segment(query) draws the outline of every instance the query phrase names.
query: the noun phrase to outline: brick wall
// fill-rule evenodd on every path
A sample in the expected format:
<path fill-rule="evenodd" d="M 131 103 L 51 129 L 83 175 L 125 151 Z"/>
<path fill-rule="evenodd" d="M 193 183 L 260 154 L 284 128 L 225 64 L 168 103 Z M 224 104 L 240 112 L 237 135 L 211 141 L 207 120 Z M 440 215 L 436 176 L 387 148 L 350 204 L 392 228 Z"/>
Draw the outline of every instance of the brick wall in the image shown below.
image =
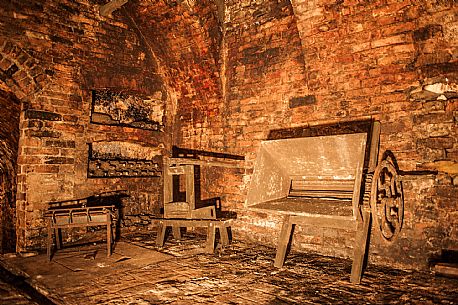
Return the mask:
<path fill-rule="evenodd" d="M 220 114 L 215 120 L 223 121 L 224 151 L 247 156 L 248 170 L 208 170 L 203 181 L 210 196 L 223 196 L 223 206 L 238 211 L 237 235 L 275 245 L 279 227 L 279 218 L 269 214 L 248 212 L 244 207 L 252 167 L 260 141 L 266 139 L 269 130 L 305 125 L 311 122 L 357 119 L 369 116 L 382 122 L 381 151 L 392 150 L 404 175 L 405 221 L 401 237 L 392 245 L 385 245 L 377 234 L 373 234 L 371 244 L 371 259 L 376 262 L 425 267 L 429 259 L 440 254 L 442 249 L 456 249 L 458 240 L 456 219 L 457 195 L 457 77 L 457 22 L 453 1 L 275 1 L 226 1 L 222 58 L 223 103 Z M 353 232 L 302 227 L 295 236 L 295 247 L 331 255 L 352 256 Z M 206 125 L 208 138 L 200 142 L 203 147 L 218 150 L 221 146 L 211 144 L 218 137 L 211 125 Z M 191 138 L 183 138 L 182 145 L 193 145 L 200 140 L 197 135 Z"/>
<path fill-rule="evenodd" d="M 118 189 L 127 189 L 131 196 L 125 203 L 125 214 L 158 213 L 160 198 L 160 178 L 141 177 L 127 178 L 87 178 L 88 158 L 88 144 L 93 142 L 110 141 L 134 142 L 157 149 L 162 149 L 166 140 L 163 132 L 120 126 L 94 124 L 90 123 L 91 103 L 91 90 L 109 90 L 145 96 L 159 96 L 164 103 L 168 97 L 154 57 L 138 34 L 130 16 L 122 9 L 115 12 L 113 18 L 100 17 L 98 1 L 3 1 L 0 5 L 2 24 L 0 28 L 0 42 L 1 84 L 14 94 L 24 104 L 21 116 L 18 167 L 17 222 L 18 252 L 41 247 L 44 241 L 44 221 L 42 215 L 49 201 L 79 198 L 100 192 Z"/>
<path fill-rule="evenodd" d="M 164 76 L 173 94 L 173 102 L 169 108 L 174 117 L 173 126 L 168 126 L 174 131 L 172 135 L 174 144 L 186 143 L 189 148 L 223 147 L 222 124 L 222 84 L 220 74 L 221 64 L 222 22 L 219 1 L 204 0 L 200 1 L 156 1 L 141 1 L 132 3 L 127 8 L 137 21 L 138 27 L 161 64 Z"/>
<path fill-rule="evenodd" d="M 0 153 L 1 157 L 0 166 L 0 252 L 14 252 L 15 248 L 15 231 L 16 195 L 15 197 L 16 182 L 18 146 L 19 132 L 19 125 L 20 103 L 9 93 L 0 90 L 0 107 L 1 111 L 0 118 Z"/>
<path fill-rule="evenodd" d="M 392 150 L 404 174 L 403 181 L 406 207 L 404 228 L 399 239 L 391 246 L 383 244 L 377 234 L 372 236 L 370 257 L 373 261 L 425 268 L 428 259 L 439 254 L 442 249 L 456 248 L 458 239 L 456 218 L 457 178 L 457 20 L 454 1 L 334 0 L 153 1 L 149 0 L 130 1 L 109 18 L 100 17 L 97 5 L 106 1 L 81 0 L 76 1 L 13 1 L 2 3 L 0 35 L 1 87 L 13 92 L 22 103 L 18 185 L 18 250 L 40 246 L 43 227 L 41 214 L 48 201 L 83 196 L 97 191 L 125 188 L 131 189 L 130 214 L 158 213 L 161 186 L 158 178 L 87 178 L 88 142 L 129 142 L 156 147 L 169 154 L 171 145 L 238 154 L 246 156 L 246 169 L 203 169 L 201 178 L 203 198 L 221 197 L 224 208 L 238 212 L 236 236 L 276 245 L 280 218 L 271 214 L 251 212 L 244 206 L 258 147 L 272 129 L 293 127 L 332 120 L 352 120 L 369 116 L 382 122 L 381 151 Z M 91 93 L 93 89 L 157 96 L 160 92 L 165 105 L 164 132 L 90 123 Z M 305 227 L 298 228 L 294 247 L 330 255 L 350 256 L 353 242 L 353 232 Z"/>

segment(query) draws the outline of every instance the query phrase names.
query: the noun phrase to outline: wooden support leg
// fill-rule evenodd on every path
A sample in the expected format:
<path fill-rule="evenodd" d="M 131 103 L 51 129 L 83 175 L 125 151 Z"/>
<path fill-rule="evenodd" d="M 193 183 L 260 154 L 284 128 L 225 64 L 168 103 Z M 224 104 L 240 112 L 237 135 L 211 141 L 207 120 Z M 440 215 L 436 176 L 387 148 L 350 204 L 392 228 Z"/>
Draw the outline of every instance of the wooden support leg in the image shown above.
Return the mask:
<path fill-rule="evenodd" d="M 156 245 L 160 247 L 161 247 L 164 245 L 166 232 L 167 226 L 166 227 L 162 221 L 160 221 L 159 224 L 157 232 Z"/>
<path fill-rule="evenodd" d="M 361 280 L 364 262 L 365 256 L 366 256 L 367 244 L 370 226 L 371 213 L 364 211 L 362 216 L 363 220 L 358 222 L 355 240 L 354 252 L 354 256 L 352 265 L 351 278 L 351 282 L 355 284 L 359 284 Z"/>
<path fill-rule="evenodd" d="M 230 229 L 224 224 L 222 224 L 219 226 L 220 238 L 222 247 L 223 246 L 229 245 L 230 241 L 229 240 L 228 230 Z"/>
<path fill-rule="evenodd" d="M 210 253 L 214 253 L 215 243 L 216 228 L 215 224 L 211 223 L 210 223 L 208 227 L 207 239 L 206 252 Z"/>
<path fill-rule="evenodd" d="M 111 215 L 108 211 L 107 216 L 107 256 L 111 256 L 112 252 L 112 226 Z"/>
<path fill-rule="evenodd" d="M 292 228 L 292 224 L 290 220 L 290 216 L 288 214 L 284 219 L 281 231 L 278 242 L 275 261 L 273 266 L 280 268 L 282 267 L 285 259 L 287 249 L 291 238 Z"/>
<path fill-rule="evenodd" d="M 50 217 L 48 220 L 48 228 L 47 245 L 47 255 L 48 261 L 51 261 L 53 238 L 53 232 L 51 224 L 52 220 Z"/>
<path fill-rule="evenodd" d="M 61 236 L 62 234 L 61 229 L 57 228 L 55 228 L 54 231 L 55 231 L 56 245 L 57 249 L 61 249 L 62 247 L 62 243 Z"/>
<path fill-rule="evenodd" d="M 178 225 L 173 225 L 172 227 L 173 237 L 177 240 L 181 240 L 181 227 Z"/>

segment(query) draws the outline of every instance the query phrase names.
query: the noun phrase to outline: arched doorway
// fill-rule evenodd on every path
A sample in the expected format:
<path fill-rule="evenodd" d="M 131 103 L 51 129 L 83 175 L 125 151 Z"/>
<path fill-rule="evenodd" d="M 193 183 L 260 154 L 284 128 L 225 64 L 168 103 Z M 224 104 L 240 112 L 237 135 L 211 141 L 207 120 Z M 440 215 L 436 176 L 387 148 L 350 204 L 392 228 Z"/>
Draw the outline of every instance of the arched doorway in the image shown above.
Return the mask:
<path fill-rule="evenodd" d="M 16 186 L 17 164 L 18 151 L 19 131 L 20 103 L 15 96 L 0 89 L 0 253 L 14 252 L 16 245 Z"/>

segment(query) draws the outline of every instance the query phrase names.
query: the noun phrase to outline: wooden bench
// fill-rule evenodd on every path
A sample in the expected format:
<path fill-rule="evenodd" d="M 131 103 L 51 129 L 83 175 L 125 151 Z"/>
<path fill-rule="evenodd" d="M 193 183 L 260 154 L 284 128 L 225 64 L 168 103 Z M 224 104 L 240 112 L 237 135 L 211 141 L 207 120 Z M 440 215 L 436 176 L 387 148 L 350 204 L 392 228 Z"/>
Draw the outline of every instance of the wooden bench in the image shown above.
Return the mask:
<path fill-rule="evenodd" d="M 113 227 L 115 224 L 119 198 L 123 194 L 117 192 L 109 192 L 92 196 L 86 198 L 69 200 L 56 202 L 50 202 L 47 210 L 44 214 L 45 219 L 47 219 L 47 255 L 49 262 L 52 257 L 53 236 L 55 239 L 56 249 L 62 249 L 61 230 L 67 228 L 89 227 L 98 226 L 105 226 L 107 231 L 106 233 L 107 239 L 107 256 L 110 256 L 112 252 L 112 245 L 114 241 L 113 232 Z M 93 205 L 95 201 L 100 205 Z"/>
<path fill-rule="evenodd" d="M 216 242 L 216 230 L 218 229 L 220 238 L 220 242 L 222 247 L 229 245 L 230 241 L 229 234 L 231 227 L 232 219 L 177 219 L 163 218 L 159 220 L 158 232 L 157 234 L 156 245 L 163 248 L 167 234 L 167 228 L 171 227 L 175 238 L 179 240 L 181 239 L 181 228 L 198 227 L 207 227 L 207 233 L 206 252 L 210 253 L 214 253 Z"/>
<path fill-rule="evenodd" d="M 249 208 L 253 210 L 266 211 L 284 215 L 283 223 L 279 237 L 274 265 L 282 268 L 294 231 L 294 225 L 304 225 L 355 230 L 354 254 L 351 275 L 351 282 L 360 283 L 369 233 L 372 207 L 378 223 L 382 200 L 389 205 L 388 210 L 392 209 L 398 218 L 391 220 L 396 231 L 390 238 L 399 232 L 402 222 L 402 189 L 394 171 L 387 171 L 387 163 L 383 163 L 383 168 L 377 168 L 380 123 L 371 121 L 357 127 L 355 132 L 343 132 L 334 128 L 337 133 L 323 134 L 315 129 L 308 133 L 303 131 L 304 136 L 295 138 L 263 141 L 257 158 L 247 201 Z M 385 222 L 391 215 L 383 215 Z M 334 130 L 326 126 L 325 131 Z M 378 191 L 381 186 L 387 190 Z M 373 178 L 375 171 L 378 177 Z M 371 204 L 371 191 L 373 196 Z"/>

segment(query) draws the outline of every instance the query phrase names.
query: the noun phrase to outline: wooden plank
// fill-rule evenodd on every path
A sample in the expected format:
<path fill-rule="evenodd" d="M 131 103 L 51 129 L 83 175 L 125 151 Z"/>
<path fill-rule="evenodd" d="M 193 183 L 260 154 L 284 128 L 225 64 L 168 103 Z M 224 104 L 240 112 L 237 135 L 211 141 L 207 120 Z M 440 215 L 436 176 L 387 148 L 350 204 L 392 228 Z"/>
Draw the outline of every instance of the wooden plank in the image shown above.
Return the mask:
<path fill-rule="evenodd" d="M 375 121 L 372 126 L 371 141 L 369 152 L 368 172 L 374 172 L 377 165 L 378 159 L 379 146 L 380 136 L 381 126 L 380 122 L 376 121 Z"/>
<path fill-rule="evenodd" d="M 53 236 L 53 231 L 52 226 L 51 224 L 52 220 L 50 217 L 48 220 L 48 227 L 47 234 L 48 232 L 47 241 L 47 255 L 48 261 L 51 261 L 52 252 Z"/>
<path fill-rule="evenodd" d="M 318 215 L 314 214 L 316 215 L 305 216 L 291 215 L 290 222 L 294 224 L 307 225 L 321 227 L 335 228 L 340 229 L 344 229 L 348 230 L 349 229 L 354 230 L 356 226 L 355 218 L 353 216 L 349 217 L 343 216 Z"/>
<path fill-rule="evenodd" d="M 99 7 L 99 12 L 101 16 L 106 17 L 112 17 L 112 13 L 128 2 L 128 0 L 111 0 L 111 1 Z"/>
<path fill-rule="evenodd" d="M 289 220 L 292 218 L 288 215 L 284 217 L 284 218 L 281 231 L 278 240 L 275 259 L 274 264 L 275 267 L 280 268 L 283 266 L 286 255 L 286 252 L 291 240 L 293 228 L 293 223 Z"/>
<path fill-rule="evenodd" d="M 206 252 L 210 253 L 214 253 L 216 238 L 216 227 L 214 223 L 209 223 L 208 227 L 207 238 Z"/>
<path fill-rule="evenodd" d="M 359 217 L 359 213 L 358 213 L 360 202 L 360 195 L 362 184 L 362 178 L 364 162 L 365 155 L 365 151 L 364 147 L 366 146 L 366 140 L 362 143 L 361 144 L 362 148 L 359 152 L 359 156 L 357 156 L 357 163 L 355 167 L 355 177 L 353 193 L 352 199 L 353 211 L 353 215 L 357 217 Z"/>
<path fill-rule="evenodd" d="M 351 273 L 351 282 L 355 284 L 359 284 L 361 280 L 363 267 L 367 249 L 367 244 L 369 233 L 371 214 L 370 212 L 364 211 L 363 214 L 362 221 L 358 221 L 356 232 L 355 242 L 354 249 L 354 254 Z"/>
<path fill-rule="evenodd" d="M 288 197 L 308 197 L 323 198 L 327 197 L 352 200 L 351 199 L 353 194 L 353 192 L 349 191 L 342 191 L 320 190 L 291 190 L 289 193 Z"/>
<path fill-rule="evenodd" d="M 228 225 L 234 220 L 232 219 L 216 219 L 212 220 L 210 219 L 187 219 L 179 218 L 175 219 L 163 218 L 159 221 L 165 226 L 169 226 L 178 225 L 181 227 L 206 227 L 211 223 L 219 225 L 223 224 Z"/>
<path fill-rule="evenodd" d="M 195 210 L 195 187 L 194 170 L 194 166 L 192 165 L 187 165 L 185 166 L 186 188 L 186 201 L 189 205 L 189 209 L 190 211 Z"/>
<path fill-rule="evenodd" d="M 55 227 L 54 232 L 55 232 L 56 246 L 57 249 L 61 249 L 62 247 L 61 230 L 60 231 L 59 226 L 53 226 Z M 78 225 L 77 227 L 79 227 Z"/>
<path fill-rule="evenodd" d="M 107 215 L 107 256 L 111 256 L 112 252 L 112 222 L 111 215 L 109 212 Z"/>
<path fill-rule="evenodd" d="M 318 198 L 290 197 L 292 198 L 284 198 L 261 203 L 254 206 L 249 207 L 250 210 L 254 210 L 266 212 L 293 215 L 311 216 L 318 215 L 325 217 L 330 215 L 341 216 L 346 216 L 354 219 L 352 203 L 351 201 L 338 199 L 334 200 L 330 199 Z"/>
<path fill-rule="evenodd" d="M 161 221 L 160 220 L 157 231 L 156 244 L 158 247 L 162 247 L 163 246 L 165 241 L 166 233 L 167 226 Z"/>
<path fill-rule="evenodd" d="M 291 189 L 294 190 L 334 190 L 349 191 L 353 191 L 354 180 L 334 180 L 291 180 Z"/>
<path fill-rule="evenodd" d="M 167 176 L 168 175 L 181 175 L 185 174 L 185 167 L 183 166 L 172 166 L 168 168 Z"/>
<path fill-rule="evenodd" d="M 164 173 L 163 178 L 163 198 L 164 202 L 163 203 L 165 209 L 165 204 L 166 204 L 173 201 L 173 177 L 169 172 L 170 167 L 169 165 L 168 158 L 164 158 L 164 162 L 163 169 Z"/>
<path fill-rule="evenodd" d="M 224 246 L 229 245 L 230 242 L 229 237 L 228 231 L 229 229 L 226 225 L 222 224 L 219 224 L 218 228 L 219 228 L 220 237 L 221 241 L 221 245 Z"/>
<path fill-rule="evenodd" d="M 44 214 L 44 216 L 60 215 L 65 214 L 71 213 L 77 215 L 78 213 L 83 214 L 91 213 L 93 214 L 100 213 L 104 212 L 108 210 L 110 211 L 114 211 L 116 206 L 112 205 L 110 206 L 101 206 L 79 207 L 70 208 L 64 207 L 56 207 L 48 208 L 48 209 Z"/>
<path fill-rule="evenodd" d="M 186 218 L 190 217 L 190 210 L 189 203 L 187 202 L 167 202 L 169 203 L 164 203 L 164 217 L 167 218 Z"/>
<path fill-rule="evenodd" d="M 434 267 L 434 271 L 437 275 L 438 274 L 450 277 L 458 278 L 458 264 L 444 263 L 437 263 Z"/>
<path fill-rule="evenodd" d="M 179 226 L 172 226 L 172 231 L 173 237 L 177 240 L 181 240 L 182 237 L 181 232 L 181 227 Z"/>
<path fill-rule="evenodd" d="M 215 206 L 207 206 L 205 207 L 204 207 L 192 210 L 191 211 L 190 217 L 194 219 L 216 219 L 216 210 Z"/>
<path fill-rule="evenodd" d="M 240 164 L 240 161 L 230 162 L 219 161 L 205 160 L 186 158 L 170 158 L 169 161 L 171 165 L 194 165 L 207 166 L 211 166 L 227 168 L 245 168 L 245 166 Z"/>

